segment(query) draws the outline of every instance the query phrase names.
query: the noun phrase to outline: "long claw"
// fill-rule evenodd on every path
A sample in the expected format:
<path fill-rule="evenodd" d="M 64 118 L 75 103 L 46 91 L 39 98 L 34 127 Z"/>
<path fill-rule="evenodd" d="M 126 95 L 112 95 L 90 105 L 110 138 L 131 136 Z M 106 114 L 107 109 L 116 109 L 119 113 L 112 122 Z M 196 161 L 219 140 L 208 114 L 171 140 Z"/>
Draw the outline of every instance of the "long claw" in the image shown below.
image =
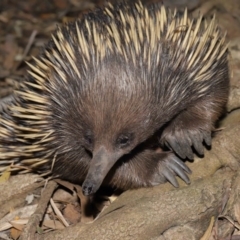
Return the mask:
<path fill-rule="evenodd" d="M 174 156 L 172 157 L 173 163 L 172 162 L 170 166 L 172 167 L 171 168 L 176 174 L 177 175 L 186 183 L 189 184 L 190 182 L 190 180 L 186 173 L 191 173 L 191 170 L 186 166 L 184 162 L 177 158 L 177 157 Z"/>
<path fill-rule="evenodd" d="M 182 168 L 180 169 L 182 169 L 189 174 L 193 173 L 192 172 L 190 168 L 180 159 L 176 157 L 174 157 L 174 162 Z"/>
<path fill-rule="evenodd" d="M 197 134 L 194 134 L 192 137 L 193 146 L 195 150 L 196 150 L 198 154 L 202 155 L 204 154 L 203 139 L 202 140 L 201 135 Z"/>
<path fill-rule="evenodd" d="M 191 171 L 185 163 L 174 154 L 173 153 L 169 153 L 164 155 L 162 161 L 160 161 L 159 170 L 159 172 L 154 179 L 154 184 L 155 186 L 157 182 L 161 183 L 164 179 L 168 181 L 175 187 L 179 187 L 179 184 L 176 178 L 176 176 L 180 177 L 185 183 L 189 184 L 190 182 L 190 180 L 187 174 L 191 174 Z"/>
<path fill-rule="evenodd" d="M 166 179 L 175 187 L 177 187 L 175 188 L 179 187 L 179 184 L 174 174 L 168 169 L 164 171 L 163 174 Z"/>
<path fill-rule="evenodd" d="M 211 142 L 212 138 L 211 134 L 208 132 L 204 132 L 203 136 L 204 135 L 203 139 L 204 137 L 204 142 L 208 145 L 206 146 L 211 146 Z"/>

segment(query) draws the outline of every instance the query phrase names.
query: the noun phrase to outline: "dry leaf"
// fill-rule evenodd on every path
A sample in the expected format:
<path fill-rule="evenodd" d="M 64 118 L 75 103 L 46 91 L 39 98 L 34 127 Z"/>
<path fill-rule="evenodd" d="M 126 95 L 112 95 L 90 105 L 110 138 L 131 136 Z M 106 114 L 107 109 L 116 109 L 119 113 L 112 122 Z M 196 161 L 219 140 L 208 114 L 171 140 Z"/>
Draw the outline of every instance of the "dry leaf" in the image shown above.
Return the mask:
<path fill-rule="evenodd" d="M 21 231 L 19 231 L 19 230 L 15 228 L 11 228 L 10 233 L 11 237 L 15 240 L 18 239 L 21 233 Z"/>
<path fill-rule="evenodd" d="M 32 194 L 26 196 L 26 200 L 27 204 L 31 204 L 32 203 L 34 199 L 34 195 Z"/>
<path fill-rule="evenodd" d="M 67 204 L 64 210 L 63 209 L 63 214 L 65 218 L 69 220 L 72 224 L 74 224 L 78 222 L 79 222 L 79 221 L 81 217 L 81 215 L 77 208 L 72 204 Z"/>
<path fill-rule="evenodd" d="M 236 218 L 236 219 L 238 222 L 239 225 L 240 223 L 240 204 L 238 201 L 234 206 L 234 214 Z"/>
<path fill-rule="evenodd" d="M 35 212 L 37 205 L 38 204 L 32 205 L 24 207 L 19 209 L 15 209 L 14 211 L 6 215 L 4 218 L 0 219 L 0 231 L 3 231 L 8 229 L 12 227 L 11 221 L 14 221 L 12 222 L 18 224 L 22 224 L 24 223 L 20 221 L 28 221 L 27 219 Z M 16 216 L 21 219 L 17 220 L 14 218 L 16 218 Z"/>
<path fill-rule="evenodd" d="M 9 178 L 11 174 L 9 170 L 8 171 L 9 167 L 7 170 L 3 172 L 3 173 L 0 177 L 0 184 L 7 181 Z"/>
<path fill-rule="evenodd" d="M 70 225 L 68 223 L 65 219 L 60 211 L 57 207 L 52 198 L 50 199 L 50 203 L 52 207 L 53 208 L 56 215 L 57 215 L 58 219 L 60 219 L 64 225 L 64 226 L 68 227 Z"/>
<path fill-rule="evenodd" d="M 54 220 L 44 220 L 43 222 L 43 226 L 48 227 L 46 228 L 56 229 L 61 230 L 59 229 L 64 229 L 65 227 L 60 221 Z"/>
<path fill-rule="evenodd" d="M 209 240 L 209 239 L 211 235 L 215 219 L 216 218 L 212 217 L 209 224 L 208 228 L 201 239 L 199 240 Z"/>

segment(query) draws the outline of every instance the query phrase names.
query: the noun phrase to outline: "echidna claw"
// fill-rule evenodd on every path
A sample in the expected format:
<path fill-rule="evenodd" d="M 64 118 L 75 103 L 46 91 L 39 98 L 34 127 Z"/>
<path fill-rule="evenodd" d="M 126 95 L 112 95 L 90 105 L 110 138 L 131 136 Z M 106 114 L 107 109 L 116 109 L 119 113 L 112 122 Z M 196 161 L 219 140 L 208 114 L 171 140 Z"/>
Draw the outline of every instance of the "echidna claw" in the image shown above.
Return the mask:
<path fill-rule="evenodd" d="M 159 162 L 158 172 L 154 177 L 153 182 L 155 183 L 152 185 L 156 185 L 165 181 L 167 181 L 171 183 L 174 187 L 179 187 L 179 184 L 176 178 L 176 176 L 180 177 L 186 184 L 190 184 L 190 180 L 187 174 L 191 174 L 191 171 L 185 163 L 174 154 L 172 153 L 165 153 L 165 156 L 164 156 L 162 161 Z"/>

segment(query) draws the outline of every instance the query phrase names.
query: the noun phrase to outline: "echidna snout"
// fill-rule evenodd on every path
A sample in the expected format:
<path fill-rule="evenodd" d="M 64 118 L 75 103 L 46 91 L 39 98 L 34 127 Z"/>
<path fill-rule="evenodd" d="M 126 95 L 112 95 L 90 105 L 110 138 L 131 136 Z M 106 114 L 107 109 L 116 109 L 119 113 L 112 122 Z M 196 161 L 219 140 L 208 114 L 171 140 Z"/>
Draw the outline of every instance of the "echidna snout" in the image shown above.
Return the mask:
<path fill-rule="evenodd" d="M 101 146 L 93 153 L 93 157 L 91 161 L 87 176 L 82 186 L 83 192 L 83 194 L 87 196 L 88 195 L 94 194 L 99 188 L 107 174 L 112 167 L 116 162 L 120 156 L 123 154 L 119 153 L 111 154 L 105 147 Z"/>

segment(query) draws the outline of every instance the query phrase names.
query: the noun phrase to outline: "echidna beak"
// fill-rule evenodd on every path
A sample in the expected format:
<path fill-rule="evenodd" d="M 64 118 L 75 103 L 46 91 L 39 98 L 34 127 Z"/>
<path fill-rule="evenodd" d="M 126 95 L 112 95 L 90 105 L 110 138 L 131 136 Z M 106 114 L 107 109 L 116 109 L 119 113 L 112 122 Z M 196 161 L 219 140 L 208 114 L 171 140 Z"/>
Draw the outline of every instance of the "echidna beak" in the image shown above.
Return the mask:
<path fill-rule="evenodd" d="M 84 195 L 87 196 L 93 194 L 98 190 L 102 183 L 104 179 L 114 164 L 116 163 L 120 156 L 117 156 L 120 154 L 112 154 L 107 151 L 105 147 L 102 146 L 93 152 L 93 157 L 91 161 L 87 176 L 85 180 L 82 185 L 82 190 Z"/>

